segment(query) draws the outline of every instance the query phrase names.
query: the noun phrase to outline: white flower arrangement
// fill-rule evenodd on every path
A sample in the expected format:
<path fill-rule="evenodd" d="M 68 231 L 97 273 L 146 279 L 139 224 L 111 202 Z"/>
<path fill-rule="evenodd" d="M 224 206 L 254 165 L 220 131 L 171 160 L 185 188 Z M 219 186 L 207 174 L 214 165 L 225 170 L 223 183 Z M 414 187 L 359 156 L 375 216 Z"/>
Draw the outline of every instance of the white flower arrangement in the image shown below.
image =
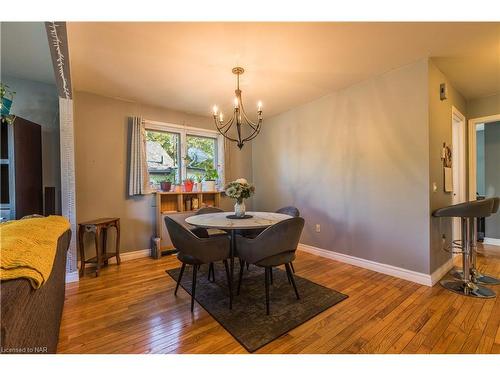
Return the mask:
<path fill-rule="evenodd" d="M 236 199 L 238 203 L 242 203 L 244 199 L 250 198 L 255 192 L 255 188 L 253 185 L 249 184 L 247 180 L 243 178 L 240 178 L 227 184 L 225 188 L 225 194 L 229 197 Z"/>

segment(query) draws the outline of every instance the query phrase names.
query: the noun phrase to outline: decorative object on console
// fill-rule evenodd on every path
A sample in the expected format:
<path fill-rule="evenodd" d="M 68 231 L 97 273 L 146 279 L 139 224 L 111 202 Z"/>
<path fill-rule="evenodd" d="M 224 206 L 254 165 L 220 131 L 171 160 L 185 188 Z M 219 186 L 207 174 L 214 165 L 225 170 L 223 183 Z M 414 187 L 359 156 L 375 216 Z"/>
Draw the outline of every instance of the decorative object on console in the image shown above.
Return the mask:
<path fill-rule="evenodd" d="M 233 142 L 236 142 L 240 150 L 243 147 L 244 143 L 253 139 L 259 134 L 262 122 L 262 104 L 259 100 L 257 107 L 257 122 L 255 123 L 250 120 L 247 115 L 244 108 L 241 93 L 239 86 L 239 76 L 244 73 L 244 69 L 241 67 L 236 67 L 231 70 L 237 77 L 237 86 L 235 92 L 233 115 L 228 121 L 224 123 L 224 117 L 223 113 L 219 111 L 216 105 L 213 108 L 213 116 L 217 130 L 227 139 Z M 228 134 L 233 124 L 235 124 L 238 138 L 233 138 Z M 242 125 L 246 124 L 250 129 L 249 135 L 246 136 L 242 134 Z"/>
<path fill-rule="evenodd" d="M 203 176 L 202 176 L 199 174 L 198 173 L 195 177 L 195 181 L 196 181 L 194 186 L 195 190 L 195 191 L 200 192 L 202 191 L 202 186 Z"/>
<path fill-rule="evenodd" d="M 234 207 L 235 211 L 235 216 L 240 218 L 245 216 L 245 212 L 246 208 L 244 203 L 244 199 L 248 199 L 254 194 L 255 190 L 253 185 L 249 184 L 247 180 L 243 178 L 241 178 L 229 183 L 225 188 L 225 193 L 228 197 L 236 199 L 236 202 Z"/>
<path fill-rule="evenodd" d="M 217 171 L 213 168 L 207 168 L 202 184 L 202 191 L 207 192 L 211 192 L 216 191 L 216 183 L 218 176 L 218 175 Z"/>
<path fill-rule="evenodd" d="M 194 182 L 193 178 L 188 178 L 184 180 L 184 191 L 187 192 L 192 192 L 194 184 Z"/>
<path fill-rule="evenodd" d="M 197 210 L 199 207 L 199 202 L 198 198 L 192 198 L 192 208 L 193 210 Z"/>
<path fill-rule="evenodd" d="M 161 184 L 161 190 L 167 192 L 171 190 L 171 185 L 172 185 L 170 181 L 163 181 L 159 184 Z"/>
<path fill-rule="evenodd" d="M 443 163 L 444 183 L 444 192 L 453 192 L 453 187 L 452 164 L 452 153 L 450 147 L 443 143 L 442 153 L 441 155 L 441 159 Z"/>

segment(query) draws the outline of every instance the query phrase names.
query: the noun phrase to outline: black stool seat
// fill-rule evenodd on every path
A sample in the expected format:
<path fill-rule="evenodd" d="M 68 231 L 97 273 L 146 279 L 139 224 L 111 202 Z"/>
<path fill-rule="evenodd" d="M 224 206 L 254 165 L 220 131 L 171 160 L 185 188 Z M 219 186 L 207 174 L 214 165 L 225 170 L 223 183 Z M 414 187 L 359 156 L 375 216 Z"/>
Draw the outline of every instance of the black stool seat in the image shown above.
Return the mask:
<path fill-rule="evenodd" d="M 490 198 L 484 199 L 484 201 L 489 201 L 493 202 L 491 213 L 493 214 L 497 213 L 500 205 L 500 198 L 498 197 L 494 197 Z"/>
<path fill-rule="evenodd" d="M 453 247 L 461 249 L 463 267 L 462 271 L 453 271 L 452 275 L 458 278 L 458 281 L 450 280 L 443 280 L 440 282 L 443 287 L 449 290 L 462 295 L 480 298 L 493 298 L 496 296 L 495 292 L 488 288 L 477 284 L 484 279 L 484 283 L 493 283 L 494 279 L 481 274 L 475 269 L 475 223 L 478 218 L 489 217 L 494 211 L 494 206 L 497 204 L 495 198 L 467 202 L 445 207 L 435 210 L 432 215 L 435 217 L 461 218 L 461 239 L 453 241 Z"/>
<path fill-rule="evenodd" d="M 434 211 L 432 215 L 435 217 L 453 217 L 470 218 L 474 218 L 487 217 L 491 215 L 494 204 L 493 199 L 488 199 L 484 200 L 480 200 L 462 203 L 441 208 Z"/>

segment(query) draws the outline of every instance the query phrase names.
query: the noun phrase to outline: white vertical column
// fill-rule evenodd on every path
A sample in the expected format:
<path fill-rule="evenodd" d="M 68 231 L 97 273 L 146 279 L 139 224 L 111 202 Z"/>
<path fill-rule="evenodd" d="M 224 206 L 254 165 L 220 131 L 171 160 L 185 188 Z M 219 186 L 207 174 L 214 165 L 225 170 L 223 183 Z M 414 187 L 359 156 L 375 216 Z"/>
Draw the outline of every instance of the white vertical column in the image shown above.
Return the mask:
<path fill-rule="evenodd" d="M 68 218 L 71 224 L 72 235 L 67 257 L 67 273 L 70 279 L 73 280 L 78 278 L 77 267 L 77 257 L 76 240 L 77 236 L 76 215 L 76 203 L 75 168 L 74 145 L 73 107 L 73 100 L 68 98 L 59 98 L 60 126 L 60 142 L 61 164 L 61 193 L 62 215 Z"/>

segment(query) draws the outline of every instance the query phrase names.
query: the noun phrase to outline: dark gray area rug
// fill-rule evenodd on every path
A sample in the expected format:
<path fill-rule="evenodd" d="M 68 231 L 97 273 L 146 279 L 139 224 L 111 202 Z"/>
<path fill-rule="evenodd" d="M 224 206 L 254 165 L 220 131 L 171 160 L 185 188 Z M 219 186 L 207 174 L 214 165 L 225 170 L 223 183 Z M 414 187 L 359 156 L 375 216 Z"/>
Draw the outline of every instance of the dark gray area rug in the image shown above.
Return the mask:
<path fill-rule="evenodd" d="M 235 338 L 248 352 L 253 352 L 315 316 L 325 310 L 348 298 L 348 296 L 295 275 L 296 284 L 301 298 L 297 301 L 293 288 L 289 283 L 285 271 L 280 269 L 273 269 L 273 284 L 270 288 L 270 315 L 266 315 L 265 302 L 264 269 L 256 266 L 250 266 L 249 271 L 245 268 L 240 295 L 236 295 L 239 265 L 237 260 L 235 264 L 233 309 L 229 311 L 229 294 L 224 266 L 221 262 L 215 263 L 215 282 L 208 281 L 208 266 L 204 265 L 198 270 L 195 300 Z M 192 279 L 192 267 L 187 265 L 180 285 L 191 295 Z M 175 281 L 178 277 L 180 268 L 165 270 Z"/>

